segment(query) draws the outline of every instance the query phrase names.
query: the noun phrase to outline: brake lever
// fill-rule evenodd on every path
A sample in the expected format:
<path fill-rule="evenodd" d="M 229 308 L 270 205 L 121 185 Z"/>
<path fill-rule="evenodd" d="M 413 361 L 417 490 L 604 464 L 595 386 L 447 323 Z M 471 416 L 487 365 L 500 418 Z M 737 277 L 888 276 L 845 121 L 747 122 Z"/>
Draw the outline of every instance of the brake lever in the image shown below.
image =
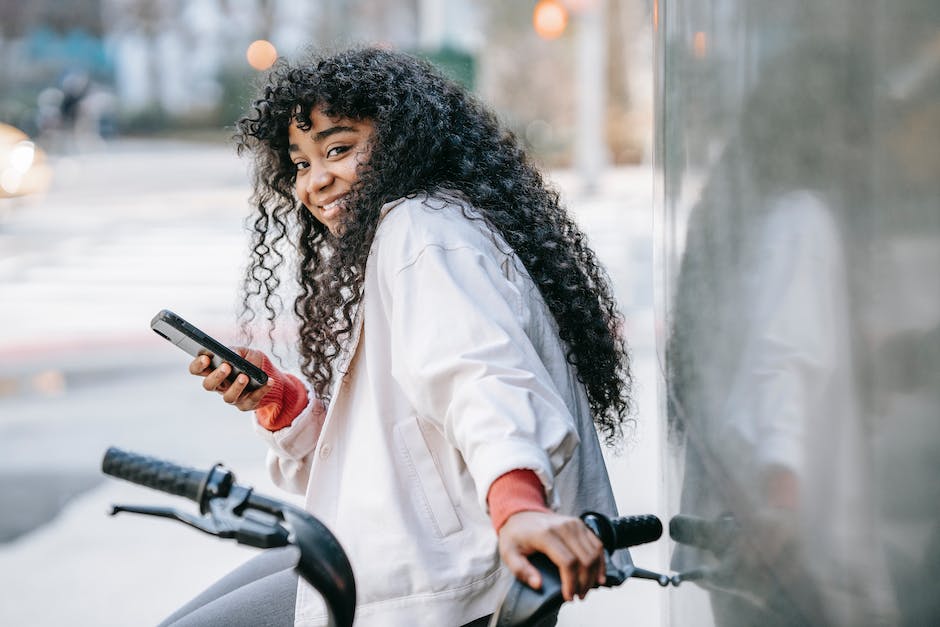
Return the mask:
<path fill-rule="evenodd" d="M 664 574 L 637 567 L 631 565 L 622 569 L 618 569 L 618 572 L 622 578 L 615 583 L 609 584 L 606 582 L 602 585 L 606 587 L 611 587 L 618 586 L 625 582 L 628 578 L 645 579 L 655 581 L 662 587 L 668 586 L 672 581 L 670 577 Z"/>
<path fill-rule="evenodd" d="M 123 512 L 138 514 L 149 516 L 160 517 L 176 520 L 211 535 L 220 535 L 220 531 L 215 524 L 215 522 L 207 517 L 197 517 L 169 507 L 160 507 L 125 505 L 112 505 L 109 515 L 113 516 Z"/>
<path fill-rule="evenodd" d="M 110 513 L 112 516 L 122 512 L 172 519 L 211 535 L 226 539 L 234 539 L 237 543 L 258 548 L 271 548 L 285 546 L 290 543 L 290 534 L 275 516 L 248 509 L 244 506 L 251 491 L 246 489 L 244 494 L 240 492 L 228 498 L 216 497 L 208 500 L 208 513 L 201 516 L 192 515 L 173 508 L 165 507 L 114 505 Z"/>

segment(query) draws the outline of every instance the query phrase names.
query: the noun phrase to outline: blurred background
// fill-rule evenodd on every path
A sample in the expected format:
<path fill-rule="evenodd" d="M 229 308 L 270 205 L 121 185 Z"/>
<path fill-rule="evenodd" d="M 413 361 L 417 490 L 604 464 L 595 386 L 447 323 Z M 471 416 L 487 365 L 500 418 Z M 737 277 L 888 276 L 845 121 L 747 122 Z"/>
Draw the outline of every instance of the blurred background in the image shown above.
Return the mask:
<path fill-rule="evenodd" d="M 940 623 L 940 218 L 940 11 L 934 0 L 571 0 L 479 1 L 251 0 L 0 2 L 0 530 L 0 624 L 153 624 L 252 553 L 161 521 L 105 516 L 109 503 L 171 503 L 150 492 L 100 476 L 100 457 L 109 444 L 198 467 L 223 461 L 245 482 L 277 495 L 263 469 L 263 448 L 246 417 L 234 414 L 188 379 L 185 357 L 149 331 L 149 319 L 169 307 L 220 339 L 235 342 L 235 309 L 247 242 L 247 166 L 227 144 L 233 122 L 247 106 L 256 77 L 279 55 L 293 56 L 309 45 L 381 44 L 425 55 L 491 105 L 543 167 L 609 270 L 624 314 L 633 358 L 637 415 L 628 442 L 607 459 L 621 513 L 655 513 L 670 525 L 671 536 L 632 551 L 638 565 L 675 575 L 676 587 L 636 581 L 563 608 L 560 625 L 927 625 Z"/>

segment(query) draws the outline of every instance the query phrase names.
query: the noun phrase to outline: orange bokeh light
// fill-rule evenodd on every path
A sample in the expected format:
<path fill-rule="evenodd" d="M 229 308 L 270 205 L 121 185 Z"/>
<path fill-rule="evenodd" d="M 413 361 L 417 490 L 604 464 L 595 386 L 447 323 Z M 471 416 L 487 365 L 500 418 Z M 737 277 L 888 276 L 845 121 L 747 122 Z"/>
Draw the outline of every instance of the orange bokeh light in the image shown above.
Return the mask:
<path fill-rule="evenodd" d="M 256 40 L 248 46 L 246 54 L 247 59 L 252 68 L 260 71 L 268 69 L 273 65 L 277 58 L 277 51 L 273 44 L 266 40 Z"/>
<path fill-rule="evenodd" d="M 698 30 L 693 37 L 693 49 L 695 57 L 701 59 L 706 57 L 708 53 L 708 38 L 706 33 Z"/>
<path fill-rule="evenodd" d="M 568 22 L 568 11 L 561 3 L 556 0 L 540 0 L 534 8 L 533 17 L 533 22 L 536 33 L 541 38 L 549 40 L 558 38 L 564 31 Z"/>

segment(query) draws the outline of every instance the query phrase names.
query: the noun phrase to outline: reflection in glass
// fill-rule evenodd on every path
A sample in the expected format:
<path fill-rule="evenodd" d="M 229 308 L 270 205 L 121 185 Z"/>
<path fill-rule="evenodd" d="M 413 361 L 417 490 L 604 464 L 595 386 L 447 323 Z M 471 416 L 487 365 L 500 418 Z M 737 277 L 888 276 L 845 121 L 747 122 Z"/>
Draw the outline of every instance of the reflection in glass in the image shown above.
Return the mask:
<path fill-rule="evenodd" d="M 679 578 L 707 589 L 712 621 L 718 625 L 856 625 L 935 624 L 940 541 L 935 461 L 917 464 L 911 460 L 938 459 L 940 276 L 937 178 L 917 174 L 940 171 L 936 145 L 910 133 L 912 123 L 925 116 L 937 121 L 940 46 L 936 28 L 938 12 L 919 0 L 894 9 L 875 2 L 839 3 L 811 10 L 798 3 L 678 2 L 665 3 L 666 24 L 660 34 L 660 143 L 662 291 L 669 440 L 674 469 L 668 480 L 676 504 L 670 533 L 676 541 L 672 564 Z M 934 28 L 899 28 L 910 14 L 933 19 Z M 928 135 L 940 127 L 919 123 Z M 674 603 L 692 602 L 680 593 Z"/>

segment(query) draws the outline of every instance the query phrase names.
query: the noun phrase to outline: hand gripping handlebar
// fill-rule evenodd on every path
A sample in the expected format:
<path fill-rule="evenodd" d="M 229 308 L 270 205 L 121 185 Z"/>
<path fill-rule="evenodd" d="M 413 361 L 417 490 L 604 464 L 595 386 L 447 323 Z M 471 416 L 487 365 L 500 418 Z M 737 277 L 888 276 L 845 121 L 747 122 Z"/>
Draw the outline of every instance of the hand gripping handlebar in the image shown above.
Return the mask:
<path fill-rule="evenodd" d="M 328 528 L 306 511 L 286 503 L 254 493 L 251 488 L 238 485 L 233 474 L 218 464 L 205 471 L 179 466 L 159 459 L 127 452 L 113 447 L 108 449 L 102 461 L 102 471 L 106 474 L 160 491 L 190 499 L 199 505 L 200 517 L 169 508 L 114 505 L 111 513 L 128 512 L 173 519 L 215 536 L 234 539 L 238 543 L 263 548 L 293 545 L 300 549 L 297 573 L 322 594 L 329 613 L 330 627 L 350 627 L 353 623 L 356 601 L 356 591 L 354 575 L 346 554 L 336 538 Z"/>
<path fill-rule="evenodd" d="M 663 587 L 671 582 L 667 576 L 636 567 L 631 563 L 621 568 L 613 564 L 610 556 L 616 551 L 637 545 L 655 541 L 662 535 L 663 527 L 659 518 L 653 515 L 644 515 L 610 518 L 598 513 L 590 512 L 582 515 L 581 519 L 603 543 L 607 560 L 606 580 L 603 586 L 608 587 L 619 586 L 631 577 L 655 580 Z M 518 580 L 514 580 L 502 602 L 490 622 L 490 627 L 526 627 L 536 624 L 545 617 L 558 610 L 563 602 L 560 576 L 557 568 L 544 554 L 536 553 L 529 556 L 529 560 L 540 572 L 542 583 L 540 590 L 535 590 Z"/>

